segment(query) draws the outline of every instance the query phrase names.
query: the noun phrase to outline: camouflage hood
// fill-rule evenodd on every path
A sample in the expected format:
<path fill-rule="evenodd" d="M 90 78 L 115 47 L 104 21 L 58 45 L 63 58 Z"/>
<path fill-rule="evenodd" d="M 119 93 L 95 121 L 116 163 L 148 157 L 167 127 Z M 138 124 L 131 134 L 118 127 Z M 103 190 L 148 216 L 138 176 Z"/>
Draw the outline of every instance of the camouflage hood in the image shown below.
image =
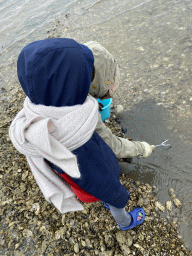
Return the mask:
<path fill-rule="evenodd" d="M 110 95 L 110 97 L 112 97 L 115 91 L 119 86 L 120 82 L 120 73 L 117 62 L 113 55 L 101 45 L 97 42 L 93 41 L 89 41 L 89 42 L 83 44 L 85 45 L 92 51 L 94 56 L 95 76 L 92 82 L 90 87 L 89 94 L 96 98 L 99 98 L 103 96 L 109 91 Z"/>

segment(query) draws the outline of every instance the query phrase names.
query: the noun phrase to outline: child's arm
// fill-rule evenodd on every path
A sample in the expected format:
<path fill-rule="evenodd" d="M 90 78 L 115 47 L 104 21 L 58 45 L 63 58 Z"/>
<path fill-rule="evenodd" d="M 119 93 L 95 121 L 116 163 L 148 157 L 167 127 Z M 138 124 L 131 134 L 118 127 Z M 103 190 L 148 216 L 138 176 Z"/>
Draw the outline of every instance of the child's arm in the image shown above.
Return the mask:
<path fill-rule="evenodd" d="M 98 118 L 98 123 L 95 130 L 102 138 L 108 145 L 113 151 L 117 158 L 123 158 L 140 156 L 141 157 L 145 157 L 149 156 L 152 152 L 154 148 L 147 143 L 146 142 L 132 141 L 127 140 L 129 139 L 121 138 L 119 137 L 114 135 L 109 128 L 105 126 L 101 119 L 101 115 L 99 113 Z"/>

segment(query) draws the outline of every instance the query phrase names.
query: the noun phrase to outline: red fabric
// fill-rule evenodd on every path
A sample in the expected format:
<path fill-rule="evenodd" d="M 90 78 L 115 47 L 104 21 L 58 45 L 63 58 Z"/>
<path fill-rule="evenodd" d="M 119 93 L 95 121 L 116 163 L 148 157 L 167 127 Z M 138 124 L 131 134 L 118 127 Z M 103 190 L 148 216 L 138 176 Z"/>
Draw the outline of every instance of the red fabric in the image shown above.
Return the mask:
<path fill-rule="evenodd" d="M 67 174 L 61 174 L 59 173 L 62 178 L 67 182 L 69 183 L 67 184 L 70 184 L 72 189 L 80 201 L 81 200 L 82 202 L 89 203 L 95 202 L 97 201 L 101 201 L 92 195 L 88 193 L 84 190 L 77 184 L 74 182 L 73 181 Z"/>

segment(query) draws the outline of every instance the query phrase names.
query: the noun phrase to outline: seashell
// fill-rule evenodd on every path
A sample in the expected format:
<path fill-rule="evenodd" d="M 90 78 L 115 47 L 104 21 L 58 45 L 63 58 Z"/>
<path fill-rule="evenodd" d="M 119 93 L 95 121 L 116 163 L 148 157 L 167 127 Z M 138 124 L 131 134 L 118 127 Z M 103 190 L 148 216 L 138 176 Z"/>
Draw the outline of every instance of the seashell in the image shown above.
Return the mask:
<path fill-rule="evenodd" d="M 143 203 L 146 207 L 149 203 L 149 200 L 150 199 L 146 198 L 143 200 Z"/>
<path fill-rule="evenodd" d="M 89 249 L 90 248 L 92 247 L 90 240 L 87 238 L 85 239 L 86 245 Z"/>
<path fill-rule="evenodd" d="M 15 243 L 15 251 L 21 244 L 22 243 L 17 243 L 16 245 Z"/>
<path fill-rule="evenodd" d="M 172 222 L 173 224 L 177 224 L 178 223 L 178 219 L 176 218 L 174 218 Z"/>
<path fill-rule="evenodd" d="M 121 113 L 123 111 L 124 107 L 121 105 L 117 105 L 116 107 L 116 111 L 117 113 Z"/>
<path fill-rule="evenodd" d="M 136 243 L 137 244 L 133 244 L 133 246 L 140 250 L 142 253 L 142 255 L 144 251 L 145 251 L 143 247 L 140 245 Z"/>
<path fill-rule="evenodd" d="M 77 242 L 74 246 L 74 249 L 75 253 L 79 253 L 79 244 Z"/>
<path fill-rule="evenodd" d="M 38 203 L 34 203 L 31 210 L 34 211 L 35 211 L 35 215 L 38 215 L 40 211 L 40 207 Z"/>
<path fill-rule="evenodd" d="M 65 217 L 66 217 L 64 213 L 62 216 L 62 223 L 64 226 L 65 222 Z"/>
<path fill-rule="evenodd" d="M 72 245 L 76 243 L 74 238 L 72 237 L 69 238 L 69 243 Z"/>
<path fill-rule="evenodd" d="M 164 212 L 165 211 L 165 207 L 159 202 L 157 202 L 159 201 L 155 202 L 155 206 L 159 209 Z"/>
<path fill-rule="evenodd" d="M 22 180 L 24 181 L 28 175 L 28 171 L 25 171 L 22 175 Z"/>
<path fill-rule="evenodd" d="M 25 184 L 21 183 L 20 188 L 21 192 L 23 192 L 27 189 L 26 188 Z"/>
<path fill-rule="evenodd" d="M 173 188 L 169 188 L 168 190 L 169 194 L 170 195 L 174 193 L 174 189 Z"/>
<path fill-rule="evenodd" d="M 166 207 L 170 212 L 172 209 L 172 202 L 171 201 L 167 201 L 166 203 Z"/>
<path fill-rule="evenodd" d="M 123 245 L 121 246 L 121 250 L 122 250 L 124 254 L 122 255 L 130 255 L 131 251 L 127 245 Z"/>
<path fill-rule="evenodd" d="M 24 237 L 31 237 L 33 235 L 32 231 L 31 231 L 28 229 L 24 229 L 22 233 Z"/>
<path fill-rule="evenodd" d="M 175 198 L 174 197 L 173 201 L 176 207 L 180 207 L 182 205 L 179 199 Z"/>
<path fill-rule="evenodd" d="M 146 188 L 148 193 L 151 193 L 152 189 L 152 187 L 148 184 L 146 184 Z"/>
<path fill-rule="evenodd" d="M 136 203 L 140 206 L 143 206 L 144 205 L 144 201 L 143 198 L 139 198 L 138 202 Z"/>
<path fill-rule="evenodd" d="M 170 195 L 170 197 L 173 201 L 176 197 L 176 196 L 174 193 Z"/>

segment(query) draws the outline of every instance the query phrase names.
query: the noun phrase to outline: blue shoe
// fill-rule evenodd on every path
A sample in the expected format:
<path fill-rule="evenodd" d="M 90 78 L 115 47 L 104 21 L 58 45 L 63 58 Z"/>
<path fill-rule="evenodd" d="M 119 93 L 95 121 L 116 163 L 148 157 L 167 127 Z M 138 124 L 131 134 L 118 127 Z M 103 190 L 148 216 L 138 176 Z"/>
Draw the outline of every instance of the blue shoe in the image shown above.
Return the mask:
<path fill-rule="evenodd" d="M 110 208 L 104 201 L 104 207 L 109 210 L 110 210 Z"/>
<path fill-rule="evenodd" d="M 110 208 L 104 201 L 104 207 L 109 210 L 110 210 Z M 128 190 L 127 192 L 129 197 L 130 197 L 130 194 Z"/>
<path fill-rule="evenodd" d="M 118 225 L 121 230 L 126 230 L 131 229 L 143 223 L 145 218 L 145 213 L 143 208 L 139 207 L 138 207 L 134 209 L 130 212 L 129 213 L 132 217 L 132 221 L 130 225 L 126 227 L 123 228 Z"/>

